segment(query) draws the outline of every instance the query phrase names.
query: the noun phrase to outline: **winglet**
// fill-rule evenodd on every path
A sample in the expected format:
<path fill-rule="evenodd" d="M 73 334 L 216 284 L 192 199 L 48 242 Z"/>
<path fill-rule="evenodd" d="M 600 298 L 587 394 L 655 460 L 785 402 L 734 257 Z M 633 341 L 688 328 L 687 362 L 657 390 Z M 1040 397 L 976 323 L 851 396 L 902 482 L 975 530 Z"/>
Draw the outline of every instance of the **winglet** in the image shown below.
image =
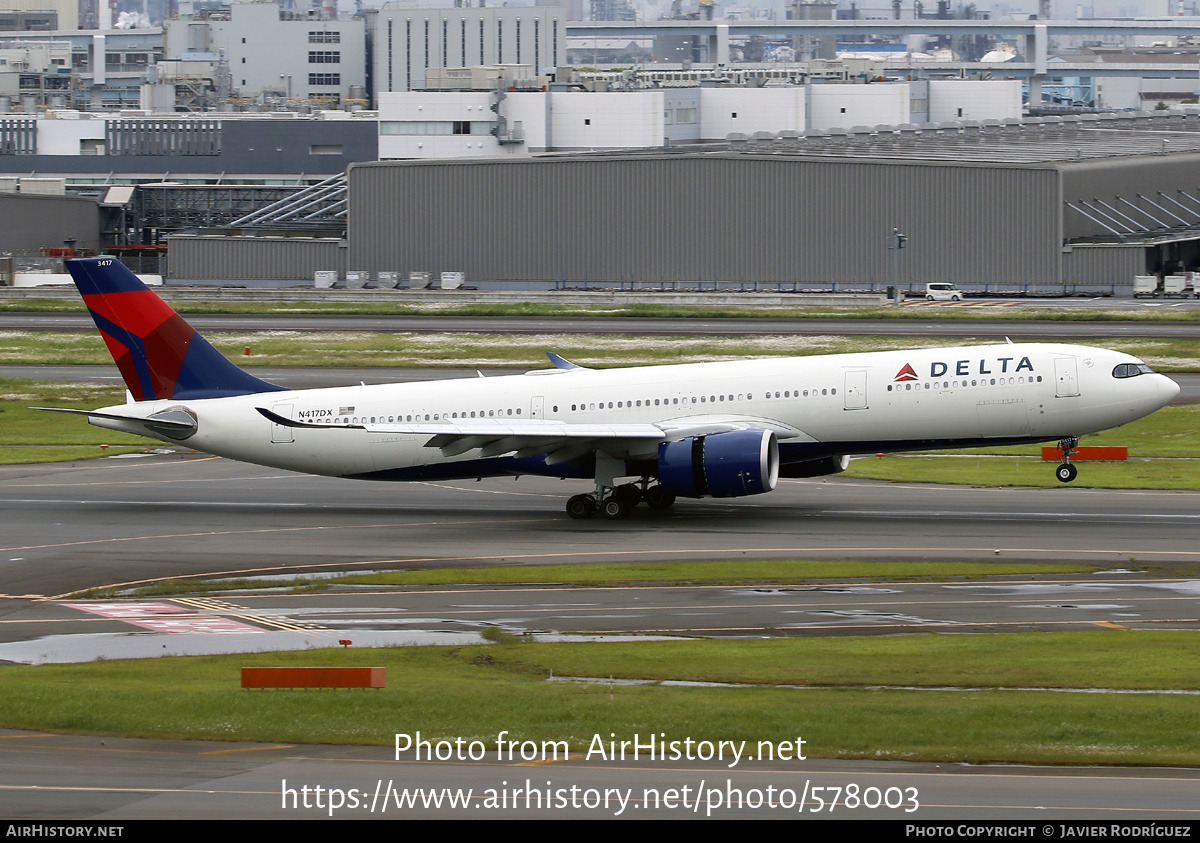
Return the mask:
<path fill-rule="evenodd" d="M 114 257 L 99 257 L 65 261 L 66 265 L 134 400 L 141 401 L 160 399 L 200 399 L 281 391 L 285 389 L 255 377 L 237 367 L 212 346 L 169 306 Z"/>
<path fill-rule="evenodd" d="M 577 365 L 567 360 L 554 352 L 547 351 L 546 354 L 552 364 L 558 369 L 568 371 L 586 368 Z"/>

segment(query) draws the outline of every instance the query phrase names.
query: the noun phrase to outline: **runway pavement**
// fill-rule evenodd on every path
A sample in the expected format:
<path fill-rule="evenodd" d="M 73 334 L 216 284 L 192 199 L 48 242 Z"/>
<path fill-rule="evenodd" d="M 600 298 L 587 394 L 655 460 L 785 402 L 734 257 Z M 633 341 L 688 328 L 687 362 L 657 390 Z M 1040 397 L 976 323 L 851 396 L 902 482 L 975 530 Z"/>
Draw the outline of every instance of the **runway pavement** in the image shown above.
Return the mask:
<path fill-rule="evenodd" d="M 575 484 L 537 479 L 394 485 L 310 478 L 204 457 L 157 456 L 62 465 L 11 466 L 0 469 L 0 519 L 6 525 L 0 569 L 0 639 L 30 645 L 35 660 L 58 660 L 84 639 L 111 656 L 127 641 L 169 653 L 162 641 L 218 640 L 279 635 L 355 638 L 433 627 L 471 636 L 484 621 L 520 628 L 696 630 L 725 623 L 725 634 L 763 634 L 744 627 L 790 623 L 788 634 L 847 631 L 942 622 L 960 631 L 984 631 L 989 620 L 1025 629 L 1113 624 L 1167 628 L 1195 625 L 1197 584 L 1187 577 L 1130 587 L 1122 569 L 1150 564 L 1164 572 L 1193 570 L 1200 557 L 1200 493 L 993 489 L 905 486 L 833 478 L 788 482 L 766 497 L 728 502 L 683 502 L 666 516 L 640 511 L 624 522 L 569 521 L 560 508 Z M 830 787 L 916 788 L 920 811 L 876 810 L 869 818 L 1196 820 L 1194 770 L 1042 770 L 826 761 L 798 765 L 606 764 L 579 761 L 529 767 L 493 758 L 466 764 L 394 762 L 380 749 L 205 744 L 0 733 L 0 815 L 26 818 L 306 818 L 329 815 L 325 808 L 284 808 L 284 785 L 363 790 L 360 807 L 334 813 L 344 817 L 608 817 L 616 807 L 490 808 L 481 791 L 521 786 L 598 792 L 630 787 L 628 817 L 740 817 L 795 816 L 795 809 L 723 808 L 711 796 L 695 811 L 657 804 L 645 794 L 687 787 L 695 790 Z M 639 595 L 624 589 L 574 594 L 526 589 L 488 595 L 459 590 L 437 598 L 377 594 L 342 600 L 243 598 L 141 600 L 141 616 L 114 617 L 111 607 L 74 608 L 70 599 L 44 600 L 83 587 L 190 574 L 316 572 L 335 570 L 730 557 L 908 559 L 1088 560 L 1101 563 L 1110 573 L 1080 585 L 1029 584 L 979 588 L 907 587 L 898 595 L 868 590 L 678 589 L 647 594 L 657 606 L 631 608 Z M 473 788 L 468 808 L 367 809 L 365 792 L 408 788 Z M 974 628 L 954 625 L 974 617 L 985 622 Z"/>
<path fill-rule="evenodd" d="M 515 632 L 738 635 L 885 633 L 909 630 L 1000 631 L 1009 629 L 1192 628 L 1200 625 L 1200 584 L 1192 580 L 1200 555 L 1200 492 L 1110 491 L 1071 487 L 1039 490 L 891 484 L 834 477 L 784 482 L 771 495 L 722 501 L 681 501 L 668 513 L 638 508 L 628 521 L 571 521 L 561 508 L 578 483 L 536 478 L 401 484 L 375 484 L 296 475 L 191 453 L 0 468 L 0 517 L 7 526 L 0 554 L 0 652 L 0 660 L 35 662 L 324 646 L 349 629 L 365 644 L 474 640 L 481 627 L 495 624 Z M 918 584 L 764 588 L 676 588 L 639 591 L 635 598 L 622 589 L 440 589 L 431 594 L 369 589 L 370 594 L 181 598 L 133 613 L 89 611 L 74 599 L 82 589 L 214 576 L 328 575 L 333 572 L 630 561 L 681 561 L 731 558 L 1092 562 L 1110 572 L 1049 583 Z M 1157 580 L 1131 573 L 1153 565 Z M 119 637 L 134 625 L 141 635 Z"/>
<path fill-rule="evenodd" d="M 578 482 L 533 478 L 402 484 L 383 484 L 305 476 L 196 455 L 171 455 L 54 465 L 0 466 L 0 517 L 7 526 L 0 552 L 0 593 L 55 595 L 90 587 L 220 572 L 320 572 L 337 568 L 428 567 L 652 559 L 773 558 L 962 559 L 1038 559 L 1153 564 L 1166 570 L 1200 562 L 1200 492 L 945 487 L 878 483 L 834 477 L 782 482 L 772 494 L 741 499 L 682 501 L 666 514 L 638 508 L 628 521 L 572 521 L 563 514 L 564 500 L 583 486 Z"/>
<path fill-rule="evenodd" d="M 732 767 L 725 761 L 613 761 L 579 754 L 566 761 L 529 763 L 499 758 L 492 746 L 481 761 L 413 761 L 411 750 L 398 760 L 392 748 L 312 746 L 98 738 L 0 731 L 0 816 L 59 821 L 85 817 L 117 824 L 136 819 L 480 819 L 890 819 L 898 825 L 875 826 L 873 830 L 904 834 L 903 823 L 933 820 L 978 821 L 1022 818 L 1030 823 L 1093 821 L 1143 823 L 1143 834 L 1200 821 L 1195 795 L 1200 779 L 1198 771 L 1118 768 L 1065 769 L 841 760 L 743 761 Z"/>
<path fill-rule="evenodd" d="M 359 648 L 419 644 L 456 645 L 484 643 L 479 633 L 490 626 L 542 642 L 590 640 L 645 640 L 669 637 L 762 638 L 841 635 L 956 634 L 1039 631 L 1200 629 L 1200 579 L 1170 579 L 1110 571 L 1100 575 L 1014 576 L 979 582 L 927 583 L 862 582 L 808 586 L 691 586 L 619 588 L 574 588 L 552 584 L 514 587 L 491 586 L 406 589 L 372 586 L 298 594 L 271 592 L 115 600 L 21 600 L 8 605 L 0 621 L 0 660 L 30 664 L 327 648 L 349 639 Z"/>

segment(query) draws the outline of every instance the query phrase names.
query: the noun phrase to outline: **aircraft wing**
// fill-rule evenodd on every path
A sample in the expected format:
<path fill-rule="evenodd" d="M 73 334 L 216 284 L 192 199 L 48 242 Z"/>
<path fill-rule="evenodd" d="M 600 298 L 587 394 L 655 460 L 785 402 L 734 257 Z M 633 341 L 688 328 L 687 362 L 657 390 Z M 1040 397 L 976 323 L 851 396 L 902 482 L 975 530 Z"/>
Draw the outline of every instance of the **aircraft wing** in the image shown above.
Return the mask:
<path fill-rule="evenodd" d="M 444 456 L 450 457 L 478 449 L 482 458 L 513 452 L 520 457 L 545 455 L 548 465 L 569 460 L 591 451 L 602 450 L 616 457 L 653 454 L 660 442 L 681 440 L 689 437 L 746 429 L 770 429 L 781 439 L 810 438 L 802 432 L 770 420 L 749 417 L 735 418 L 705 417 L 690 418 L 676 423 L 666 422 L 656 423 L 575 424 L 558 420 L 534 419 L 445 419 L 434 422 L 399 423 L 369 423 L 354 425 L 332 425 L 287 419 L 260 406 L 257 411 L 273 423 L 295 428 L 334 429 L 358 429 L 377 434 L 429 436 L 426 447 L 439 448 Z"/>

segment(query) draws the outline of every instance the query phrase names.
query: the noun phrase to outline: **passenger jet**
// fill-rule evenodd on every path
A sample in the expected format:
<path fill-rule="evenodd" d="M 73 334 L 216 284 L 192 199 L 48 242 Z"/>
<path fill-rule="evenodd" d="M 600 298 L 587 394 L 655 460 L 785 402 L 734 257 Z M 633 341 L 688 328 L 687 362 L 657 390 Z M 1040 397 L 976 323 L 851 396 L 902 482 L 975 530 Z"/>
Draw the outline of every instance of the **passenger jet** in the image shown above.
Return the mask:
<path fill-rule="evenodd" d="M 231 363 L 114 257 L 99 257 L 65 262 L 128 387 L 128 403 L 89 411 L 70 410 L 100 427 L 140 435 L 240 461 L 319 475 L 372 480 L 411 481 L 530 475 L 593 480 L 595 490 L 570 497 L 565 509 L 572 518 L 624 518 L 641 502 L 654 509 L 668 509 L 678 497 L 737 497 L 772 492 L 780 478 L 814 477 L 844 471 L 849 455 L 1058 441 L 1062 457 L 1057 479 L 1069 483 L 1077 474 L 1069 458 L 1080 436 L 1132 422 L 1168 405 L 1180 391 L 1176 383 L 1127 354 L 1079 345 L 1026 343 L 593 370 L 548 353 L 554 367 L 514 376 L 291 391 L 253 376 Z"/>

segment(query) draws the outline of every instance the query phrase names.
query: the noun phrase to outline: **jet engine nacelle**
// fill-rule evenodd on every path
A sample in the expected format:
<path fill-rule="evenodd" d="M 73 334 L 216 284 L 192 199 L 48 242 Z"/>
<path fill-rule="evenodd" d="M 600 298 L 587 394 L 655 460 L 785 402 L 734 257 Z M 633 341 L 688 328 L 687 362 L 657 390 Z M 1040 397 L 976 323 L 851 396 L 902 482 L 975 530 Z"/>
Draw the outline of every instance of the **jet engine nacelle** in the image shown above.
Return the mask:
<path fill-rule="evenodd" d="M 779 450 L 775 434 L 767 430 L 743 430 L 693 437 L 661 444 L 658 451 L 658 477 L 662 486 L 677 496 L 688 497 L 735 497 L 759 494 L 775 489 L 779 474 Z"/>

